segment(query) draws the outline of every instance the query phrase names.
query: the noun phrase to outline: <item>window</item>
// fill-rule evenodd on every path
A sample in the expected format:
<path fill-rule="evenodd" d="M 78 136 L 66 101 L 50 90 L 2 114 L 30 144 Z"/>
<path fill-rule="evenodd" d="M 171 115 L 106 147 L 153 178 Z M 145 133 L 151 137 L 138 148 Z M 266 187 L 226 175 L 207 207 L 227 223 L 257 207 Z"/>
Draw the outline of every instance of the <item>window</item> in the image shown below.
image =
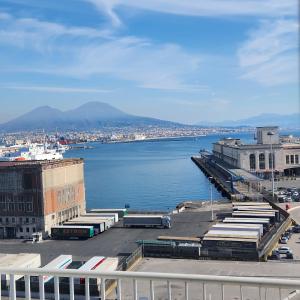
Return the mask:
<path fill-rule="evenodd" d="M 250 170 L 255 170 L 256 168 L 256 159 L 255 154 L 250 154 L 249 159 L 250 166 Z"/>
<path fill-rule="evenodd" d="M 29 218 L 26 218 L 26 223 L 29 223 Z"/>
<path fill-rule="evenodd" d="M 290 159 L 291 164 L 294 164 L 294 155 L 292 155 L 291 154 Z"/>
<path fill-rule="evenodd" d="M 261 153 L 260 155 L 259 153 L 259 169 L 263 170 L 264 168 L 265 170 L 265 154 Z"/>
<path fill-rule="evenodd" d="M 30 228 L 28 227 L 26 227 L 26 232 L 29 233 L 30 232 Z"/>
<path fill-rule="evenodd" d="M 36 229 L 34 228 L 31 230 L 34 232 L 36 232 Z"/>
<path fill-rule="evenodd" d="M 295 164 L 299 164 L 299 155 L 295 155 Z"/>
<path fill-rule="evenodd" d="M 19 229 L 20 232 L 23 232 L 23 228 L 21 226 Z"/>
<path fill-rule="evenodd" d="M 289 164 L 290 162 L 289 155 L 286 155 L 286 164 Z"/>
<path fill-rule="evenodd" d="M 269 169 L 275 169 L 275 156 L 273 152 L 273 154 L 269 153 Z"/>
<path fill-rule="evenodd" d="M 26 190 L 30 190 L 36 188 L 36 176 L 34 174 L 30 173 L 26 173 L 24 174 L 23 175 L 23 188 Z"/>
<path fill-rule="evenodd" d="M 15 223 L 15 219 L 16 218 L 12 217 L 12 223 Z"/>
<path fill-rule="evenodd" d="M 35 218 L 32 218 L 32 223 L 35 223 Z"/>

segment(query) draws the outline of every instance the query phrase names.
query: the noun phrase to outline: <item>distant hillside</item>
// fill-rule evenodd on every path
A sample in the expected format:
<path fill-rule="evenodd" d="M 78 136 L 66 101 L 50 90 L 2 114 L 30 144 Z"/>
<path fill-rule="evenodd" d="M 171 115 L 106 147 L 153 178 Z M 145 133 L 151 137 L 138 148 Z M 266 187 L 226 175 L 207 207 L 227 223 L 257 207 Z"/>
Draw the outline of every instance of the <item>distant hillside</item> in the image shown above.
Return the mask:
<path fill-rule="evenodd" d="M 220 122 L 199 122 L 198 125 L 207 126 L 233 127 L 238 127 L 247 126 L 251 127 L 262 126 L 278 126 L 282 128 L 300 128 L 300 116 L 299 112 L 294 114 L 287 115 L 273 114 L 263 114 L 245 119 L 241 119 L 236 121 L 228 120 Z"/>
<path fill-rule="evenodd" d="M 100 102 L 89 102 L 75 109 L 69 110 L 64 112 L 48 106 L 39 107 L 25 114 L 10 121 L 0 125 L 0 130 L 9 132 L 16 131 L 28 131 L 40 129 L 49 130 L 84 130 L 99 129 L 105 127 L 116 127 L 131 126 L 135 127 L 148 126 L 170 127 L 183 126 L 183 125 L 167 121 L 152 118 L 136 116 L 128 114 L 108 104 Z"/>

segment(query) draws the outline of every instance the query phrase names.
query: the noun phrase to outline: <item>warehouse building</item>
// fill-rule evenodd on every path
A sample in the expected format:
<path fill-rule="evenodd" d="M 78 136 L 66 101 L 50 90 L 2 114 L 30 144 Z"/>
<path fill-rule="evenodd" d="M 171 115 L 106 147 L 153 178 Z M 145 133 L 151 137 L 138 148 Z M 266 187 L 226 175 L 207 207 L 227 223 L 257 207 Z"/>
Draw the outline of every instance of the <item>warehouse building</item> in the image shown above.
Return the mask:
<path fill-rule="evenodd" d="M 51 226 L 59 225 L 70 219 L 77 217 L 81 214 L 85 213 L 85 195 L 83 159 L 67 159 L 63 160 L 43 161 L 0 162 L 0 238 L 31 238 L 33 233 L 41 232 L 43 236 L 47 236 L 50 232 Z"/>
<path fill-rule="evenodd" d="M 279 135 L 279 128 L 271 126 L 273 127 L 258 127 L 256 133 L 256 143 L 250 144 L 244 144 L 240 139 L 232 138 L 225 138 L 213 144 L 213 156 L 233 168 L 239 168 L 251 172 L 263 175 L 271 174 L 272 166 L 277 174 L 292 175 L 300 175 L 300 143 L 296 141 L 292 140 L 281 139 Z"/>

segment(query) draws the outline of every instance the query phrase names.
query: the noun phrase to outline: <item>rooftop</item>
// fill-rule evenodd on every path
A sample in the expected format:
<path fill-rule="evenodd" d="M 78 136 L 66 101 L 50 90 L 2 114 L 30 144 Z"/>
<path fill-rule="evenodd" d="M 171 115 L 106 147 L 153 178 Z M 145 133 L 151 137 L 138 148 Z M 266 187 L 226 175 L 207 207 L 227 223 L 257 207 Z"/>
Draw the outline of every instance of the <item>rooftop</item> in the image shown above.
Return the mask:
<path fill-rule="evenodd" d="M 40 166 L 44 168 L 53 167 L 58 167 L 70 165 L 83 163 L 83 159 L 81 158 L 72 158 L 72 159 L 52 160 L 37 160 L 17 161 L 6 161 L 0 162 L 0 169 L 11 168 L 11 167 L 18 168 L 23 168 Z"/>

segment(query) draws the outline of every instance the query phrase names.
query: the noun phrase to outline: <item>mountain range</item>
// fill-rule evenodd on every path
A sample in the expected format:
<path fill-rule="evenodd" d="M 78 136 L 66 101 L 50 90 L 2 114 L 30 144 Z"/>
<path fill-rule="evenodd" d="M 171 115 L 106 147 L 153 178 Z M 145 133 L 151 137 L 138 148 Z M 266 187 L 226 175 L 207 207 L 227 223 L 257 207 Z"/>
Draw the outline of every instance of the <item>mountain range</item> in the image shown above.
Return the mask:
<path fill-rule="evenodd" d="M 300 114 L 296 113 L 287 115 L 275 114 L 268 113 L 266 114 L 260 114 L 260 115 L 234 121 L 230 120 L 227 120 L 219 122 L 212 122 L 206 121 L 200 122 L 196 125 L 202 126 L 219 127 L 246 127 L 269 126 L 278 126 L 282 128 L 300 128 Z"/>
<path fill-rule="evenodd" d="M 147 117 L 137 116 L 126 113 L 106 103 L 98 102 L 89 102 L 74 109 L 63 111 L 47 106 L 41 106 L 12 120 L 0 125 L 0 130 L 8 132 L 43 130 L 49 131 L 60 130 L 85 130 L 98 129 L 112 127 L 124 127 L 129 126 L 133 127 L 154 126 L 165 128 L 184 127 L 188 127 L 188 125 Z M 209 122 L 200 122 L 195 126 L 204 127 L 244 127 L 269 126 L 277 125 L 283 128 L 300 128 L 300 114 L 296 113 L 290 115 L 268 114 L 263 114 L 249 118 L 235 121 Z"/>
<path fill-rule="evenodd" d="M 16 131 L 33 131 L 39 129 L 50 130 L 86 130 L 97 129 L 105 127 L 116 127 L 133 126 L 137 127 L 144 126 L 149 126 L 172 127 L 180 126 L 180 124 L 172 122 L 146 117 L 137 116 L 128 114 L 108 104 L 100 102 L 89 102 L 79 107 L 68 111 L 63 111 L 47 106 L 41 106 L 12 120 L 2 124 L 0 124 L 0 130 L 9 132 Z"/>

